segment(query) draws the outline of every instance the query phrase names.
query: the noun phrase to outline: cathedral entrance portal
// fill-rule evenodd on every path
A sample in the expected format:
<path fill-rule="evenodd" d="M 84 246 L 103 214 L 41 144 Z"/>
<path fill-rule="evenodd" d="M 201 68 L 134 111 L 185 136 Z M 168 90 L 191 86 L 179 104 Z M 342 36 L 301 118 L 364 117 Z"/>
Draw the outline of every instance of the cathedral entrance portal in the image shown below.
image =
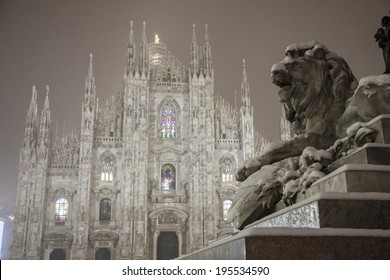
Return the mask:
<path fill-rule="evenodd" d="M 167 260 L 177 258 L 179 255 L 179 245 L 178 238 L 176 232 L 161 232 L 158 237 L 157 242 L 157 259 L 160 260 Z"/>
<path fill-rule="evenodd" d="M 109 249 L 110 248 L 100 248 L 96 251 L 95 256 L 95 260 L 110 260 L 111 258 L 111 253 Z"/>
<path fill-rule="evenodd" d="M 153 235 L 152 252 L 152 259 L 162 260 L 173 259 L 178 257 L 186 251 L 185 235 L 186 237 L 186 220 L 189 218 L 187 213 L 179 209 L 166 207 L 167 208 L 161 208 L 150 213 L 149 215 L 151 227 L 151 231 Z"/>
<path fill-rule="evenodd" d="M 54 249 L 50 254 L 49 259 L 52 260 L 65 260 L 66 258 L 66 254 L 64 250 L 62 249 Z"/>

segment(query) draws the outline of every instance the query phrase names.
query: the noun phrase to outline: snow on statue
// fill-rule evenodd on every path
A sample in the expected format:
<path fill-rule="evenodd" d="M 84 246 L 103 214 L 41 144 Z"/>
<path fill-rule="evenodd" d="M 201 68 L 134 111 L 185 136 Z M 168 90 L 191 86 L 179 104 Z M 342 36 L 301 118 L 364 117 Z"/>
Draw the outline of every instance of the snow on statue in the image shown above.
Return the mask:
<path fill-rule="evenodd" d="M 346 135 L 346 128 L 357 122 L 367 121 L 380 114 L 390 113 L 390 90 L 389 75 L 381 75 L 387 77 L 367 78 L 362 80 L 355 94 L 358 83 L 344 59 L 321 44 L 314 42 L 294 44 L 287 47 L 284 59 L 271 68 L 273 83 L 280 87 L 279 93 L 279 100 L 284 105 L 286 119 L 293 124 L 293 129 L 296 137 L 289 141 L 281 141 L 272 144 L 258 156 L 245 162 L 243 167 L 238 170 L 236 177 L 238 181 L 244 181 L 238 193 L 228 214 L 228 219 L 236 228 L 241 229 L 250 223 L 263 217 L 272 212 L 274 207 L 282 198 L 286 205 L 293 205 L 295 195 L 309 187 L 315 181 L 325 175 L 320 171 L 336 158 L 336 147 L 343 143 L 347 150 L 352 148 L 357 142 L 372 141 L 372 131 L 367 132 L 368 136 Z M 337 139 L 341 139 L 338 145 L 333 145 Z M 363 141 L 357 140 L 353 137 L 361 137 Z"/>

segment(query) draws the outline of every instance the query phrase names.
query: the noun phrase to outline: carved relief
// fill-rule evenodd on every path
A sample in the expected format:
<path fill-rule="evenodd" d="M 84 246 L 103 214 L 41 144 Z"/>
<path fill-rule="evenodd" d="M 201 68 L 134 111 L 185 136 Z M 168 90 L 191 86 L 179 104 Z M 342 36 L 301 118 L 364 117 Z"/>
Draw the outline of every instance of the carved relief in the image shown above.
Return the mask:
<path fill-rule="evenodd" d="M 177 216 L 173 213 L 174 212 L 170 210 L 168 211 L 164 211 L 158 218 L 158 223 L 161 224 L 174 224 L 178 223 L 178 220 Z"/>

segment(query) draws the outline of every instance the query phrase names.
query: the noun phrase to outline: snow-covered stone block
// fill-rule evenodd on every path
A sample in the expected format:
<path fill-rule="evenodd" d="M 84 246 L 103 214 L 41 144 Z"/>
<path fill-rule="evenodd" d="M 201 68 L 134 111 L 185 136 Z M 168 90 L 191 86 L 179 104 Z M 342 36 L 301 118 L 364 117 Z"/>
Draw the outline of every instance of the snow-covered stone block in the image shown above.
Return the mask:
<path fill-rule="evenodd" d="M 320 179 L 310 186 L 311 187 L 305 191 L 305 197 L 310 197 L 317 193 L 324 192 L 375 192 L 390 193 L 390 166 L 383 165 L 361 164 L 346 164 L 330 174 Z"/>
<path fill-rule="evenodd" d="M 390 229 L 390 193 L 331 193 L 319 193 L 305 200 L 283 209 L 268 216 L 247 226 L 247 228 L 259 227 L 260 228 L 285 227 L 294 228 L 354 228 L 377 229 Z"/>

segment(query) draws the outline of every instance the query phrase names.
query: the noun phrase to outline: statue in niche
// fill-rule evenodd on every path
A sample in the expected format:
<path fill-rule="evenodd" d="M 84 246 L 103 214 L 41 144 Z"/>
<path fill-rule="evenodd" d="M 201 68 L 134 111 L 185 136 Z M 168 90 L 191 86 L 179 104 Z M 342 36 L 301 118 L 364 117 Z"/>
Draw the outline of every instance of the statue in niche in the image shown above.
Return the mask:
<path fill-rule="evenodd" d="M 359 86 L 347 63 L 336 54 L 317 42 L 310 42 L 290 45 L 287 49 L 285 59 L 272 67 L 272 82 L 280 87 L 279 98 L 284 107 L 286 119 L 293 124 L 295 138 L 289 141 L 282 141 L 271 144 L 258 156 L 245 162 L 243 167 L 237 171 L 236 177 L 238 181 L 244 181 L 234 200 L 227 217 L 229 222 L 238 229 L 242 229 L 247 225 L 273 212 L 276 204 L 281 200 L 287 205 L 294 204 L 297 193 L 302 193 L 327 172 L 326 168 L 330 163 L 367 143 L 375 141 L 376 131 L 369 128 L 363 123 L 381 114 L 390 114 L 390 75 L 371 76 L 361 79 Z"/>

